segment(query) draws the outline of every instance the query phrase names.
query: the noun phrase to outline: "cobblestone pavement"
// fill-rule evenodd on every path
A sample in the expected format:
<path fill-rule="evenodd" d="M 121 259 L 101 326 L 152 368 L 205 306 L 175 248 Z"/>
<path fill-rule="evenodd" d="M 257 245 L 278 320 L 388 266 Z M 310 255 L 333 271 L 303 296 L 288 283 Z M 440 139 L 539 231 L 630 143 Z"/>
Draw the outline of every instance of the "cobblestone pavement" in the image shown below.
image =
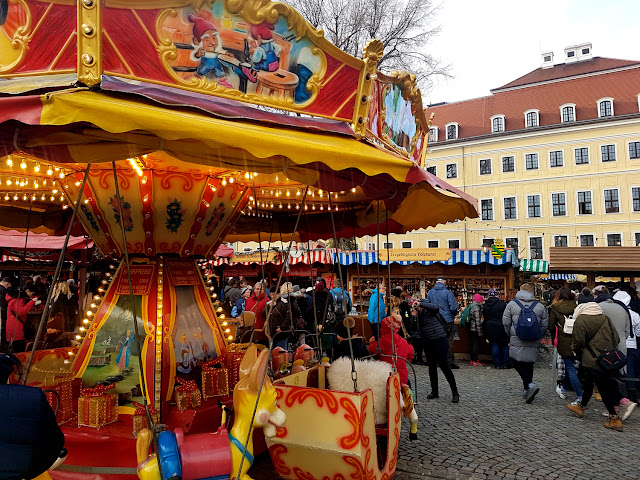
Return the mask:
<path fill-rule="evenodd" d="M 569 391 L 564 401 L 556 394 L 551 368 L 542 362 L 536 365 L 534 381 L 541 389 L 532 404 L 526 405 L 522 397 L 521 381 L 515 370 L 496 370 L 490 367 L 471 367 L 460 361 L 461 368 L 454 371 L 461 397 L 459 405 L 452 404 L 450 391 L 444 377 L 439 373 L 440 399 L 426 400 L 430 390 L 427 366 L 417 366 L 419 431 L 417 441 L 408 441 L 408 421 L 404 418 L 396 476 L 396 480 L 423 479 L 543 479 L 576 480 L 597 479 L 634 480 L 640 478 L 640 463 L 637 458 L 640 441 L 640 407 L 624 424 L 624 433 L 604 429 L 603 404 L 592 398 L 583 419 L 576 418 L 567 410 L 566 404 L 576 398 Z M 277 478 L 267 453 L 258 458 L 250 473 L 257 480 L 272 480 Z"/>

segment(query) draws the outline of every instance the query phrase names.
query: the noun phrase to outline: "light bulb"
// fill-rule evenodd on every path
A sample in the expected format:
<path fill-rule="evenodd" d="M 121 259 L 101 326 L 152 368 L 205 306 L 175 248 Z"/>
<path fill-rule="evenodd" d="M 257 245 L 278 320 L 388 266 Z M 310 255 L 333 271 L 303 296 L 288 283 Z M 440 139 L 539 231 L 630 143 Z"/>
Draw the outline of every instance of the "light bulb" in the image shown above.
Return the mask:
<path fill-rule="evenodd" d="M 74 337 L 78 340 L 80 340 L 83 338 L 79 335 L 77 335 Z"/>
<path fill-rule="evenodd" d="M 83 323 L 88 324 L 90 322 L 88 318 L 84 318 L 83 321 Z"/>
<path fill-rule="evenodd" d="M 356 188 L 354 186 L 351 190 L 352 193 L 355 193 L 356 192 Z"/>
<path fill-rule="evenodd" d="M 34 172 L 37 173 L 40 171 L 40 164 L 38 163 L 36 163 L 34 167 Z M 48 171 L 47 173 L 49 174 Z"/>
<path fill-rule="evenodd" d="M 53 175 L 53 171 L 51 167 L 52 166 L 49 166 L 46 173 L 47 173 L 48 176 L 52 176 Z"/>
<path fill-rule="evenodd" d="M 20 164 L 20 168 L 22 169 L 26 169 L 27 167 L 27 165 L 24 158 L 23 158 Z"/>
<path fill-rule="evenodd" d="M 9 156 L 6 161 L 7 166 L 12 167 L 13 165 L 12 157 L 10 156 Z"/>

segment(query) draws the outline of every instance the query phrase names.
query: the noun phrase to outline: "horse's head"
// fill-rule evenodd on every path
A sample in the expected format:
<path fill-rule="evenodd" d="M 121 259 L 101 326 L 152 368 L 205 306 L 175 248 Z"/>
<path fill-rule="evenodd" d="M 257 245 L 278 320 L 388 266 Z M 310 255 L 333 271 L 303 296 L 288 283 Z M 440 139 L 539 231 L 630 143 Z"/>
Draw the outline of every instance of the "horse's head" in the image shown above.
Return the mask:
<path fill-rule="evenodd" d="M 258 357 L 256 345 L 251 345 L 245 354 L 240 366 L 240 379 L 235 387 L 233 396 L 235 416 L 234 429 L 238 423 L 249 425 L 262 379 L 267 367 L 268 355 L 268 350 L 263 350 Z M 263 427 L 265 437 L 273 437 L 276 433 L 276 427 L 282 427 L 286 420 L 286 414 L 276 406 L 276 391 L 269 377 L 264 375 L 264 383 L 259 398 L 253 427 Z"/>

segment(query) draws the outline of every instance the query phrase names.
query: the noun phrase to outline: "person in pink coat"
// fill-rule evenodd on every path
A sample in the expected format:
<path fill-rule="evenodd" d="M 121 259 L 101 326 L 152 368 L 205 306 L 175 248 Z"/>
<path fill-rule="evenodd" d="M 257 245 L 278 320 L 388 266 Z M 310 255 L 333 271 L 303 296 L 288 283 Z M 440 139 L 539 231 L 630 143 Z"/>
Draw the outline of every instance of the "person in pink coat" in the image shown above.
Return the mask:
<path fill-rule="evenodd" d="M 34 340 L 31 338 L 25 340 L 24 329 L 24 322 L 27 322 L 27 314 L 33 306 L 42 303 L 37 298 L 32 290 L 25 288 L 18 297 L 13 297 L 7 293 L 6 299 L 8 303 L 7 316 L 6 339 L 8 343 L 13 345 L 12 352 L 21 352 L 25 351 L 27 340 Z"/>
<path fill-rule="evenodd" d="M 401 318 L 397 315 L 393 317 L 386 317 L 381 321 L 380 338 L 377 342 L 372 336 L 369 343 L 368 349 L 371 354 L 376 353 L 379 344 L 380 350 L 377 356 L 381 360 L 393 365 L 393 349 L 395 349 L 397 355 L 396 362 L 396 367 L 400 376 L 401 384 L 410 385 L 408 374 L 408 369 L 405 360 L 412 361 L 414 353 L 414 348 L 402 337 L 398 333 L 401 327 Z"/>

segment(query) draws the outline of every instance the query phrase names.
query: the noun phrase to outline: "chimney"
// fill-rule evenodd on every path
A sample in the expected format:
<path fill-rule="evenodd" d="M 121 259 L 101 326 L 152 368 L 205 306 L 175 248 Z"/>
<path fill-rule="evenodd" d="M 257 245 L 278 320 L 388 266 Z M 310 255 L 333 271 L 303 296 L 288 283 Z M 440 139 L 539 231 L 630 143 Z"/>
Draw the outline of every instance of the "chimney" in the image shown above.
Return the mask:
<path fill-rule="evenodd" d="M 542 58 L 542 69 L 546 69 L 551 68 L 554 66 L 553 57 L 554 55 L 552 51 L 548 51 L 550 52 L 544 52 L 541 54 Z"/>

